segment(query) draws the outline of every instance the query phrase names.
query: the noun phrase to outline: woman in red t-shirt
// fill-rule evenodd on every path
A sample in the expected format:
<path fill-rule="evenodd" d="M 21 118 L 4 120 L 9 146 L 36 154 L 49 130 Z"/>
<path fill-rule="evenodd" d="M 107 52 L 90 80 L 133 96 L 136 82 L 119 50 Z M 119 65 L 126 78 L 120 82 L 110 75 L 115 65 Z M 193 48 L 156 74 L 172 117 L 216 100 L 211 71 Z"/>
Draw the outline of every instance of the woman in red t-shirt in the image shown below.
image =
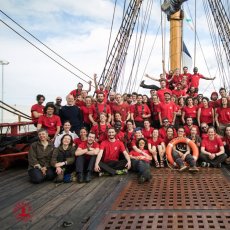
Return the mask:
<path fill-rule="evenodd" d="M 227 157 L 227 154 L 225 154 L 224 146 L 222 141 L 220 137 L 216 135 L 215 128 L 213 127 L 209 127 L 208 130 L 208 137 L 202 140 L 201 147 L 201 151 L 200 158 L 202 162 L 201 166 L 203 167 L 207 167 L 211 166 L 216 167 L 221 167 L 221 163 L 225 161 Z"/>
<path fill-rule="evenodd" d="M 81 128 L 79 134 L 80 132 L 80 137 L 74 139 L 74 143 L 76 146 L 77 148 L 81 143 L 85 142 L 86 143 L 87 142 L 87 138 L 88 132 L 86 127 L 83 127 Z"/>
<path fill-rule="evenodd" d="M 151 153 L 148 150 L 148 143 L 146 139 L 144 138 L 140 138 L 136 141 L 136 145 L 139 151 L 138 152 L 133 150 L 129 153 L 131 161 L 131 169 L 136 172 L 138 173 L 139 179 L 138 178 L 139 183 L 144 183 L 145 181 L 149 181 L 151 178 L 150 163 L 152 159 Z"/>
<path fill-rule="evenodd" d="M 201 107 L 198 109 L 197 118 L 198 124 L 200 128 L 201 123 L 205 122 L 206 123 L 210 126 L 214 126 L 214 112 L 213 108 L 209 106 L 209 99 L 207 97 L 203 97 L 202 101 L 203 105 L 203 107 Z"/>
<path fill-rule="evenodd" d="M 225 153 L 226 153 L 228 157 L 225 162 L 226 164 L 230 164 L 230 125 L 228 126 L 227 126 L 225 130 L 225 134 L 222 140 L 223 140 L 224 147 L 225 149 Z"/>
<path fill-rule="evenodd" d="M 88 131 L 90 130 L 91 126 L 91 122 L 89 118 L 89 113 L 92 106 L 92 100 L 91 96 L 86 96 L 85 101 L 85 105 L 81 106 L 80 108 L 82 112 L 83 116 L 84 127 L 86 127 Z"/>
<path fill-rule="evenodd" d="M 189 117 L 193 118 L 193 123 L 194 125 L 198 125 L 197 120 L 197 113 L 198 107 L 193 104 L 193 98 L 191 97 L 187 97 L 186 101 L 186 105 L 183 109 L 182 114 L 182 121 L 184 125 L 185 123 L 185 121 L 187 117 Z"/>
<path fill-rule="evenodd" d="M 148 148 L 150 152 L 151 154 L 152 152 L 153 160 L 154 158 L 156 168 L 162 167 L 163 169 L 164 165 L 164 159 L 163 161 L 165 154 L 165 145 L 163 139 L 162 140 L 159 136 L 159 131 L 158 129 L 154 129 L 152 133 L 152 138 L 148 140 Z M 159 164 L 157 156 L 157 152 L 159 154 L 160 160 L 160 164 Z"/>

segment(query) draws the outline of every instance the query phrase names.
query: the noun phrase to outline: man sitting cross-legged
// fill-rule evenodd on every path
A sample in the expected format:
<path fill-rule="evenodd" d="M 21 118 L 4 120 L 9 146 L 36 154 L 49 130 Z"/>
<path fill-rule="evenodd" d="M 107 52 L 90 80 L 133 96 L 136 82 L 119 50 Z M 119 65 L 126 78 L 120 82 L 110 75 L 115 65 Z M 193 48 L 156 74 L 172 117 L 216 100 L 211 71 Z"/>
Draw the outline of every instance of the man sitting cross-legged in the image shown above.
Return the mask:
<path fill-rule="evenodd" d="M 103 141 L 100 146 L 100 150 L 97 156 L 95 166 L 95 171 L 98 172 L 105 171 L 111 175 L 113 176 L 117 174 L 120 174 L 126 172 L 131 167 L 131 163 L 129 155 L 126 150 L 124 144 L 120 140 L 116 140 L 115 136 L 116 132 L 114 128 L 109 128 L 108 131 L 108 140 Z M 119 160 L 120 153 L 123 153 L 125 158 L 126 159 Z"/>

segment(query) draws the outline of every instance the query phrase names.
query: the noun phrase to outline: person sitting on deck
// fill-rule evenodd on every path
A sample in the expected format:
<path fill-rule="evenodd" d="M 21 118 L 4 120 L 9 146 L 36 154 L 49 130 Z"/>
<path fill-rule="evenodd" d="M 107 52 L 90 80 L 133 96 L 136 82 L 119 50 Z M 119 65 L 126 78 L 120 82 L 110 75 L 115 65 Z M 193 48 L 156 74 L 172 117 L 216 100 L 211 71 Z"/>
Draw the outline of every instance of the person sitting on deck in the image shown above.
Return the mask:
<path fill-rule="evenodd" d="M 208 130 L 208 137 L 202 140 L 201 147 L 201 151 L 200 158 L 202 162 L 201 166 L 203 167 L 207 167 L 211 166 L 216 167 L 221 167 L 221 163 L 225 161 L 227 159 L 227 155 L 225 152 L 224 145 L 220 137 L 216 135 L 215 128 L 213 127 L 209 127 Z"/>
<path fill-rule="evenodd" d="M 96 137 L 95 133 L 90 132 L 88 135 L 87 140 L 87 142 L 84 142 L 79 145 L 75 153 L 76 159 L 76 164 L 77 180 L 80 184 L 81 183 L 85 180 L 87 183 L 91 181 L 92 179 L 92 173 L 94 168 L 96 157 L 99 151 L 99 144 L 95 141 Z M 84 177 L 84 173 L 86 173 L 85 178 Z"/>
<path fill-rule="evenodd" d="M 138 179 L 139 183 L 145 183 L 143 182 L 148 181 L 152 178 L 150 168 L 150 163 L 152 159 L 151 153 L 148 150 L 148 144 L 146 139 L 142 138 L 141 138 L 136 141 L 136 145 L 140 152 L 139 152 L 132 150 L 129 154 L 131 161 L 131 169 L 136 172 L 138 173 Z"/>
<path fill-rule="evenodd" d="M 224 136 L 222 140 L 223 140 L 224 147 L 225 149 L 225 153 L 226 153 L 228 157 L 225 162 L 226 164 L 230 164 L 230 125 L 228 125 L 225 129 Z"/>
<path fill-rule="evenodd" d="M 51 162 L 51 165 L 56 168 L 57 178 L 56 176 L 55 182 L 59 183 L 63 182 L 63 181 L 67 183 L 72 181 L 71 176 L 71 175 L 75 170 L 75 152 L 76 148 L 73 145 L 73 140 L 71 135 L 67 134 L 64 134 L 61 140 L 61 143 L 59 147 L 54 149 Z"/>
<path fill-rule="evenodd" d="M 28 155 L 28 164 L 29 164 L 28 168 L 28 172 L 30 179 L 31 183 L 40 183 L 44 181 L 45 180 L 53 180 L 55 176 L 55 172 L 54 168 L 51 167 L 51 160 L 54 147 L 53 147 L 52 143 L 48 141 L 48 133 L 45 129 L 42 129 L 38 130 L 38 136 L 39 140 L 31 144 L 30 149 Z"/>
<path fill-rule="evenodd" d="M 192 172 L 198 172 L 199 170 L 196 166 L 196 162 L 191 154 L 191 150 L 188 144 L 184 143 L 179 143 L 173 146 L 172 156 L 174 160 L 178 165 L 180 169 L 178 170 L 181 172 L 186 170 L 187 168 L 187 167 L 184 162 L 188 163 L 189 167 L 190 165 L 189 171 Z M 178 131 L 178 137 L 176 138 L 181 138 L 181 139 L 185 137 L 185 132 L 183 127 L 179 127 L 177 133 Z"/>
<path fill-rule="evenodd" d="M 129 155 L 126 150 L 124 144 L 120 141 L 115 139 L 115 135 L 116 135 L 115 129 L 111 127 L 111 128 L 108 129 L 108 140 L 103 141 L 100 146 L 100 150 L 97 156 L 94 170 L 97 172 L 107 171 L 106 172 L 113 176 L 117 174 L 126 173 L 129 168 L 130 170 L 131 164 L 131 163 Z M 125 159 L 121 160 L 119 160 L 119 158 L 121 151 L 124 155 Z"/>
<path fill-rule="evenodd" d="M 61 122 L 60 117 L 54 114 L 55 112 L 55 107 L 54 105 L 49 103 L 49 104 L 46 105 L 44 109 L 44 115 L 40 116 L 38 120 L 37 128 L 38 130 L 42 128 L 43 128 L 47 129 L 49 136 L 53 142 L 57 136 L 60 132 Z"/>
<path fill-rule="evenodd" d="M 37 94 L 36 101 L 37 99 L 37 104 L 34 104 L 31 108 L 31 113 L 32 121 L 33 121 L 35 126 L 37 126 L 37 124 L 39 117 L 43 115 L 44 114 L 44 110 L 43 112 L 45 106 L 43 105 L 42 105 L 45 100 L 45 97 L 43 95 L 39 94 L 38 96 Z"/>

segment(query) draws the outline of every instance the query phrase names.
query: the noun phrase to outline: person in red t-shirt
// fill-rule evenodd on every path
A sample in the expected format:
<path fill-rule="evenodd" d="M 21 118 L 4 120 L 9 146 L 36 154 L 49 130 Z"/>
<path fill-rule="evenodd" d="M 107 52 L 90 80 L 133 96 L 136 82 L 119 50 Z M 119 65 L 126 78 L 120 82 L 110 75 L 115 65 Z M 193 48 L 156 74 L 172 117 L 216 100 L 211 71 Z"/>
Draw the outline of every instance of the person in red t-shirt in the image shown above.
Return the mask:
<path fill-rule="evenodd" d="M 165 138 L 167 131 L 167 130 L 169 126 L 173 127 L 174 126 L 170 125 L 169 120 L 167 118 L 163 118 L 162 122 L 163 124 L 163 125 L 159 130 L 159 137 L 163 139 Z M 173 128 L 174 138 L 178 135 L 177 134 L 175 128 Z"/>
<path fill-rule="evenodd" d="M 87 140 L 87 142 L 84 142 L 79 145 L 75 153 L 76 159 L 76 169 L 78 182 L 81 183 L 85 180 L 85 182 L 90 182 L 92 179 L 92 173 L 94 169 L 94 165 L 96 160 L 96 157 L 99 151 L 99 145 L 95 140 L 96 137 L 95 134 L 90 132 L 88 135 Z M 84 179 L 84 173 L 86 174 Z"/>
<path fill-rule="evenodd" d="M 203 121 L 204 122 L 208 124 L 210 126 L 214 126 L 214 112 L 213 108 L 209 106 L 209 99 L 207 97 L 203 97 L 202 99 L 203 107 L 201 107 L 198 109 L 197 118 L 199 127 Z"/>
<path fill-rule="evenodd" d="M 131 119 L 134 120 L 136 127 L 143 127 L 144 125 L 144 119 L 151 117 L 151 113 L 149 107 L 145 104 L 142 103 L 143 96 L 140 94 L 138 94 L 137 99 L 137 103 L 131 106 L 130 110 L 131 114 Z"/>
<path fill-rule="evenodd" d="M 160 102 L 164 102 L 165 100 L 164 94 L 167 92 L 170 93 L 171 96 L 172 92 L 172 91 L 166 88 L 166 81 L 165 80 L 161 80 L 160 82 L 161 90 L 160 88 L 157 92 L 157 96 L 158 94 L 159 100 Z"/>
<path fill-rule="evenodd" d="M 109 174 L 113 176 L 117 174 L 127 173 L 127 169 L 130 169 L 131 165 L 131 161 L 128 153 L 127 152 L 123 143 L 115 138 L 116 133 L 115 129 L 111 127 L 111 128 L 108 129 L 108 140 L 103 141 L 100 146 L 100 150 L 97 156 L 95 165 L 94 170 L 97 172 L 101 172 L 102 170 L 108 172 Z M 124 160 L 119 160 L 120 153 L 123 153 L 125 158 Z"/>
<path fill-rule="evenodd" d="M 154 128 L 158 128 L 159 129 L 160 127 L 159 116 L 158 114 L 160 110 L 160 104 L 159 99 L 157 95 L 153 95 L 152 98 L 152 99 L 150 102 L 151 118 L 152 120 L 152 125 Z"/>
<path fill-rule="evenodd" d="M 104 101 L 104 94 L 100 92 L 100 93 L 97 94 L 97 102 L 93 105 L 89 111 L 89 118 L 93 125 L 97 125 L 97 123 L 99 120 L 100 113 L 106 113 L 108 116 L 107 123 L 109 124 L 111 120 L 111 110 L 110 106 L 106 103 Z"/>
<path fill-rule="evenodd" d="M 191 117 L 187 117 L 186 120 L 186 124 L 184 126 L 185 133 L 186 137 L 187 137 L 191 135 L 191 130 L 193 127 L 196 128 L 197 134 L 200 135 L 200 131 L 198 126 L 193 124 L 193 119 Z"/>
<path fill-rule="evenodd" d="M 213 108 L 214 109 L 219 106 L 217 104 L 218 97 L 218 93 L 216 92 L 212 92 L 211 95 L 210 99 L 212 100 L 210 101 L 209 102 L 209 106 Z"/>
<path fill-rule="evenodd" d="M 164 141 L 166 148 L 167 146 L 172 139 L 176 138 L 177 135 L 175 135 L 175 128 L 174 130 L 173 126 L 169 125 L 170 126 L 167 126 L 166 130 L 166 134 L 167 135 L 163 136 L 163 138 Z"/>
<path fill-rule="evenodd" d="M 165 100 L 164 101 L 166 102 L 162 102 L 160 106 L 159 115 L 159 120 L 161 125 L 163 125 L 163 121 L 162 123 L 163 118 L 167 118 L 169 120 L 170 124 L 174 125 L 176 116 L 177 108 L 174 102 L 171 101 L 171 94 L 167 92 L 164 93 Z"/>
<path fill-rule="evenodd" d="M 221 100 L 221 107 L 217 108 L 216 111 L 216 115 L 215 119 L 217 126 L 218 130 L 218 134 L 222 135 L 222 136 L 224 135 L 224 131 L 226 127 L 230 124 L 230 102 L 229 102 L 227 97 L 222 97 Z"/>
<path fill-rule="evenodd" d="M 56 115 L 54 115 L 55 110 L 55 106 L 52 104 L 48 104 L 44 109 L 44 115 L 40 116 L 38 120 L 37 129 L 38 130 L 42 128 L 43 128 L 47 129 L 49 136 L 52 140 L 55 140 L 56 136 L 59 134 L 61 125 L 62 125 L 61 122 L 60 117 Z"/>
<path fill-rule="evenodd" d="M 112 110 L 112 125 L 114 121 L 114 115 L 117 111 L 118 112 L 121 114 L 121 120 L 124 122 L 130 118 L 130 107 L 127 103 L 123 102 L 123 100 L 121 94 L 117 93 L 115 99 L 116 99 L 116 103 L 113 105 Z"/>
<path fill-rule="evenodd" d="M 176 89 L 172 90 L 172 95 L 174 95 L 178 98 L 181 97 L 185 97 L 186 93 L 185 90 L 182 89 L 182 86 L 180 82 L 178 84 L 177 82 Z"/>
<path fill-rule="evenodd" d="M 80 137 L 74 139 L 74 143 L 77 147 L 82 143 L 86 143 L 87 139 L 88 131 L 86 127 L 82 127 L 79 132 Z"/>
<path fill-rule="evenodd" d="M 198 73 L 198 68 L 196 67 L 195 66 L 193 70 L 194 74 L 191 76 L 190 83 L 190 87 L 194 87 L 196 90 L 197 93 L 199 89 L 199 80 L 201 79 L 210 80 L 214 80 L 215 78 L 216 77 L 211 78 L 205 77 L 201 74 Z"/>
<path fill-rule="evenodd" d="M 115 121 L 114 126 L 116 133 L 116 134 L 115 138 L 118 140 L 122 141 L 124 144 L 124 132 L 121 131 L 122 125 L 121 121 Z"/>
<path fill-rule="evenodd" d="M 152 178 L 150 168 L 150 162 L 152 159 L 152 157 L 149 151 L 148 150 L 148 144 L 146 139 L 142 138 L 141 138 L 136 141 L 136 145 L 139 151 L 138 152 L 133 150 L 129 153 L 129 155 L 131 159 L 131 169 L 136 172 L 138 173 L 138 182 L 141 183 L 145 183 L 143 182 L 148 181 Z"/>
<path fill-rule="evenodd" d="M 196 106 L 194 106 L 192 97 L 187 97 L 186 102 L 186 106 L 184 106 L 182 113 L 182 121 L 184 125 L 185 123 L 185 121 L 187 117 L 192 117 L 193 121 L 194 126 L 195 125 L 198 125 L 197 120 L 197 113 L 198 107 Z"/>
<path fill-rule="evenodd" d="M 144 122 L 144 128 L 142 130 L 142 134 L 144 137 L 144 138 L 148 140 L 148 139 L 152 138 L 152 133 L 154 129 L 154 127 L 153 129 L 150 125 L 150 121 L 147 119 L 145 119 Z"/>
<path fill-rule="evenodd" d="M 184 77 L 184 80 L 186 76 L 186 81 L 189 82 L 191 80 L 192 74 L 188 72 L 188 68 L 189 67 L 185 66 L 183 68 L 183 73 L 181 75 L 182 80 Z"/>
<path fill-rule="evenodd" d="M 38 96 L 37 94 L 36 101 L 37 99 L 37 104 L 33 105 L 31 108 L 31 113 L 32 121 L 33 121 L 35 126 L 37 126 L 37 124 L 39 117 L 43 115 L 44 114 L 44 110 L 43 112 L 45 106 L 42 105 L 45 100 L 45 97 L 43 95 L 39 94 Z"/>
<path fill-rule="evenodd" d="M 72 90 L 69 94 L 74 96 L 74 99 L 78 98 L 76 97 L 82 94 L 81 93 L 83 88 L 83 84 L 79 82 L 77 85 L 77 89 Z M 89 92 L 91 91 L 91 83 L 93 82 L 89 81 L 88 83 L 89 85 L 89 89 L 86 91 Z"/>
<path fill-rule="evenodd" d="M 221 101 L 223 97 L 227 97 L 229 102 L 229 98 L 227 96 L 227 92 L 225 88 L 221 88 L 219 89 L 219 93 L 221 97 L 221 98 L 216 100 L 216 107 L 221 107 L 221 103 L 223 103 Z"/>
<path fill-rule="evenodd" d="M 107 139 L 107 131 L 109 127 L 110 129 L 111 125 L 107 123 L 107 114 L 103 113 L 100 113 L 100 119 L 98 123 L 97 124 L 97 125 L 92 126 L 91 131 L 92 133 L 93 131 L 96 135 L 96 139 L 98 143 L 100 143 L 105 140 Z"/>
<path fill-rule="evenodd" d="M 82 112 L 83 116 L 83 121 L 84 127 L 86 127 L 88 131 L 89 131 L 91 127 L 91 123 L 89 117 L 90 110 L 92 106 L 92 97 L 90 96 L 86 96 L 85 101 L 85 105 L 80 108 Z"/>
<path fill-rule="evenodd" d="M 202 162 L 201 166 L 203 167 L 207 167 L 211 166 L 216 167 L 221 167 L 221 163 L 225 161 L 227 158 L 227 154 L 225 154 L 224 146 L 222 141 L 220 137 L 216 136 L 215 129 L 214 127 L 209 127 L 208 130 L 208 138 L 203 139 L 201 145 L 201 151 L 200 158 Z"/>
<path fill-rule="evenodd" d="M 156 168 L 162 167 L 163 169 L 164 165 L 165 147 L 164 140 L 159 137 L 159 131 L 158 129 L 154 129 L 152 133 L 152 138 L 148 140 L 148 148 L 150 152 L 151 154 L 152 152 L 153 160 L 154 158 Z M 160 159 L 160 163 L 159 165 L 157 154 L 158 152 Z"/>
<path fill-rule="evenodd" d="M 85 103 L 81 94 L 77 96 L 75 101 L 75 105 L 77 106 L 81 109 L 82 106 L 85 106 Z"/>
<path fill-rule="evenodd" d="M 126 129 L 124 135 L 124 143 L 127 151 L 131 151 L 132 150 L 132 146 L 131 144 L 135 137 L 134 134 L 135 136 L 134 129 L 134 124 L 133 120 L 127 120 L 126 125 Z"/>

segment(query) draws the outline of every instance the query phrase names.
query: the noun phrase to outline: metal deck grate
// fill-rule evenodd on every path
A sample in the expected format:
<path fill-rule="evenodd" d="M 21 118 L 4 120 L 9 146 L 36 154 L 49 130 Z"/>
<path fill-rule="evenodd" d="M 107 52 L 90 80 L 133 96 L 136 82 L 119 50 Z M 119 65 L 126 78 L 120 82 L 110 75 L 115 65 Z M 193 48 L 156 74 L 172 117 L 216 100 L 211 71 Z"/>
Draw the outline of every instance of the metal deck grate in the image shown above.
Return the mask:
<path fill-rule="evenodd" d="M 106 217 L 105 221 L 100 224 L 97 229 L 105 229 L 109 230 L 122 229 L 160 229 L 164 230 L 169 229 L 208 229 L 206 230 L 215 229 L 229 229 L 230 225 L 230 213 L 224 212 L 225 213 L 212 212 L 210 213 L 206 212 L 205 214 L 200 212 L 192 213 L 180 212 L 171 214 L 163 212 L 161 213 L 150 213 L 128 214 L 111 214 Z"/>
<path fill-rule="evenodd" d="M 166 170 L 161 174 L 159 173 L 155 174 L 152 181 L 143 185 L 139 185 L 135 179 L 129 182 L 112 207 L 113 210 L 118 210 L 161 209 L 230 209 L 230 184 L 227 178 L 225 178 L 220 170 L 211 169 L 213 170 L 203 172 L 193 175 L 187 173 L 177 176 L 174 175 L 179 173 Z"/>

